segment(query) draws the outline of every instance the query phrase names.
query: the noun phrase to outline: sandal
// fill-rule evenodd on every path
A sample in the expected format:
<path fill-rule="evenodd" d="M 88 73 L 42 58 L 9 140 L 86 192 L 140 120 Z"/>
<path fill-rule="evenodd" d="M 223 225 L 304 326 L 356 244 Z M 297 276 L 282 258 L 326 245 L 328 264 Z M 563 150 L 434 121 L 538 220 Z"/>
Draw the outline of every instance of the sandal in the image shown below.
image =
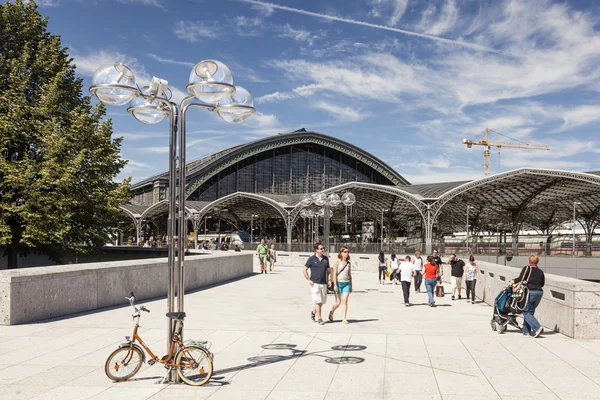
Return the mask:
<path fill-rule="evenodd" d="M 331 310 L 329 314 L 329 321 L 332 322 L 333 322 L 333 312 L 335 311 Z"/>
<path fill-rule="evenodd" d="M 349 324 L 349 323 L 345 318 L 342 322 L 345 324 Z"/>

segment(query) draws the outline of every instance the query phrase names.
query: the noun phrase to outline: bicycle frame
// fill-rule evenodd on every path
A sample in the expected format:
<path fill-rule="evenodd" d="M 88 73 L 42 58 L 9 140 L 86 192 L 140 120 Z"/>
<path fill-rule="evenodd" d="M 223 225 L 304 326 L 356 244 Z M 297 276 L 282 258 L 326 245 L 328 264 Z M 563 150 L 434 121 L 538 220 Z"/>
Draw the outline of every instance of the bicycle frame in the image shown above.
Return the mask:
<path fill-rule="evenodd" d="M 132 347 L 137 346 L 135 342 L 139 343 L 145 352 L 147 352 L 150 357 L 150 359 L 170 367 L 176 367 L 179 365 L 170 361 L 174 359 L 175 353 L 175 347 L 177 344 L 181 348 L 183 348 L 183 344 L 181 342 L 177 331 L 174 331 L 172 340 L 169 349 L 169 354 L 161 359 L 158 358 L 145 343 L 141 337 L 138 333 L 139 324 L 139 315 L 133 317 L 138 319 L 136 322 L 131 339 L 127 336 L 128 342 L 122 346 L 124 347 L 127 345 Z M 133 355 L 133 350 L 130 351 L 125 360 L 128 363 Z"/>

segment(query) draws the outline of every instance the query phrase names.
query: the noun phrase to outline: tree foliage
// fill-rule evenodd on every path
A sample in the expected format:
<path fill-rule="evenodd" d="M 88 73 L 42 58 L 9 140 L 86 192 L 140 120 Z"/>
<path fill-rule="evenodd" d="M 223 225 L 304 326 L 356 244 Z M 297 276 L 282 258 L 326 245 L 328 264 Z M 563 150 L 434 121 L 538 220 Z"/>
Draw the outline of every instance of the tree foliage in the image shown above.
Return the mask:
<path fill-rule="evenodd" d="M 112 139 L 112 121 L 102 120 L 106 112 L 102 104 L 92 108 L 89 96 L 82 96 L 82 80 L 75 77 L 75 66 L 58 36 L 47 32 L 48 19 L 42 17 L 33 1 L 0 4 L 0 245 L 5 245 L 10 269 L 16 267 L 17 254 L 25 254 L 34 248 L 57 260 L 67 251 L 82 251 L 82 246 L 92 249 L 102 246 L 120 220 L 119 205 L 129 199 L 129 180 L 118 183 L 113 180 L 127 162 L 120 158 L 120 147 L 122 138 Z"/>

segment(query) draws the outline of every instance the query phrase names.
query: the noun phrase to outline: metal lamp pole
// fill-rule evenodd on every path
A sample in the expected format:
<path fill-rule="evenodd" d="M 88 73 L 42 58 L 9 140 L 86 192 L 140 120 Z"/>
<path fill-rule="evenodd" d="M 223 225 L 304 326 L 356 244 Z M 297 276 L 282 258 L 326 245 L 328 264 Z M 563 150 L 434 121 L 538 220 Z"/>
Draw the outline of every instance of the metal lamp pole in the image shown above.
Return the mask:
<path fill-rule="evenodd" d="M 572 252 L 572 256 L 574 259 L 575 255 L 575 241 L 576 239 L 575 234 L 576 214 L 576 205 L 582 204 L 580 203 L 582 202 L 574 201 L 573 204 L 573 225 L 572 230 L 573 230 L 572 234 L 573 234 Z"/>
<path fill-rule="evenodd" d="M 251 215 L 251 229 L 250 236 L 251 234 L 250 242 L 250 246 L 252 246 L 253 238 L 253 219 L 254 217 L 258 217 L 258 215 L 252 214 Z"/>
<path fill-rule="evenodd" d="M 467 253 L 469 253 L 469 211 L 470 209 L 474 209 L 475 208 L 471 206 L 467 206 L 467 212 L 466 237 L 466 241 Z"/>
<path fill-rule="evenodd" d="M 135 84 L 135 75 L 130 68 L 119 62 L 101 67 L 94 74 L 90 92 L 106 105 L 121 106 L 129 103 L 128 111 L 139 121 L 146 124 L 156 124 L 170 116 L 169 156 L 169 209 L 167 234 L 168 238 L 168 311 L 174 312 L 175 282 L 176 271 L 179 277 L 178 288 L 178 311 L 183 312 L 184 281 L 183 264 L 187 231 L 185 210 L 186 190 L 186 121 L 185 114 L 188 108 L 192 106 L 204 108 L 215 112 L 228 123 L 241 123 L 255 112 L 252 97 L 244 88 L 233 86 L 233 80 L 230 70 L 221 62 L 214 60 L 203 60 L 194 66 L 187 89 L 191 96 L 184 98 L 178 107 L 171 99 L 172 93 L 166 80 L 154 77 L 148 85 L 141 88 Z M 168 320 L 167 350 L 172 339 L 173 327 L 172 321 Z M 190 104 L 195 97 L 202 104 Z M 179 126 L 182 130 L 178 140 L 177 133 Z M 178 119 L 181 112 L 182 118 Z"/>

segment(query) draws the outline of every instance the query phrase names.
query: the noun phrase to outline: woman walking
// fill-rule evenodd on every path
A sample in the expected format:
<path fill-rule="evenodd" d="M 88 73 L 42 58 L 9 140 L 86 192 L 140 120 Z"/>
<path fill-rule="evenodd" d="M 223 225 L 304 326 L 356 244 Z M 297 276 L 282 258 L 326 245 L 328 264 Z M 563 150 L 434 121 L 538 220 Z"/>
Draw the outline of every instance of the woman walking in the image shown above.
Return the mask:
<path fill-rule="evenodd" d="M 416 251 L 415 254 L 414 262 L 415 276 L 414 275 L 415 290 L 416 292 L 420 292 L 421 285 L 423 277 L 422 271 L 423 269 L 423 260 L 422 260 L 420 251 Z"/>
<path fill-rule="evenodd" d="M 430 307 L 435 307 L 434 295 L 434 291 L 436 286 L 437 276 L 437 271 L 438 267 L 434 260 L 433 256 L 427 256 L 427 262 L 424 266 L 425 284 L 428 296 L 428 303 Z"/>
<path fill-rule="evenodd" d="M 343 318 L 342 322 L 346 324 L 350 323 L 347 321 L 348 301 L 349 295 L 352 290 L 352 281 L 350 257 L 348 248 L 342 247 L 339 252 L 337 260 L 334 262 L 332 278 L 335 295 L 335 302 L 329 314 L 329 321 L 333 322 L 333 318 L 335 310 L 342 306 Z"/>
<path fill-rule="evenodd" d="M 397 285 L 399 280 L 399 263 L 395 253 L 393 251 L 390 257 L 391 259 L 391 268 L 390 281 L 395 282 L 393 283 Z"/>
<path fill-rule="evenodd" d="M 267 259 L 270 265 L 269 264 L 269 269 L 270 271 L 274 271 L 274 268 L 276 260 L 277 253 L 275 249 L 275 244 L 272 244 L 270 248 L 271 249 L 268 249 Z"/>
<path fill-rule="evenodd" d="M 380 251 L 378 258 L 379 283 L 383 285 L 385 283 L 385 279 L 387 271 L 387 267 L 385 257 L 383 251 Z"/>
<path fill-rule="evenodd" d="M 469 301 L 469 295 L 471 292 L 471 304 L 475 304 L 475 290 L 477 279 L 479 279 L 480 275 L 479 269 L 476 263 L 473 255 L 470 255 L 469 262 L 466 266 L 464 274 L 466 279 L 466 293 L 467 301 Z"/>
<path fill-rule="evenodd" d="M 529 291 L 528 301 L 523 311 L 524 322 L 523 324 L 522 333 L 527 336 L 531 335 L 537 338 L 543 333 L 543 328 L 534 315 L 535 311 L 541 300 L 543 295 L 543 291 L 542 289 L 545 284 L 545 276 L 543 271 L 538 268 L 539 258 L 532 254 L 529 258 L 529 265 L 528 265 L 522 269 L 520 274 L 514 281 L 515 284 L 519 283 L 523 281 L 527 281 L 527 287 Z"/>

